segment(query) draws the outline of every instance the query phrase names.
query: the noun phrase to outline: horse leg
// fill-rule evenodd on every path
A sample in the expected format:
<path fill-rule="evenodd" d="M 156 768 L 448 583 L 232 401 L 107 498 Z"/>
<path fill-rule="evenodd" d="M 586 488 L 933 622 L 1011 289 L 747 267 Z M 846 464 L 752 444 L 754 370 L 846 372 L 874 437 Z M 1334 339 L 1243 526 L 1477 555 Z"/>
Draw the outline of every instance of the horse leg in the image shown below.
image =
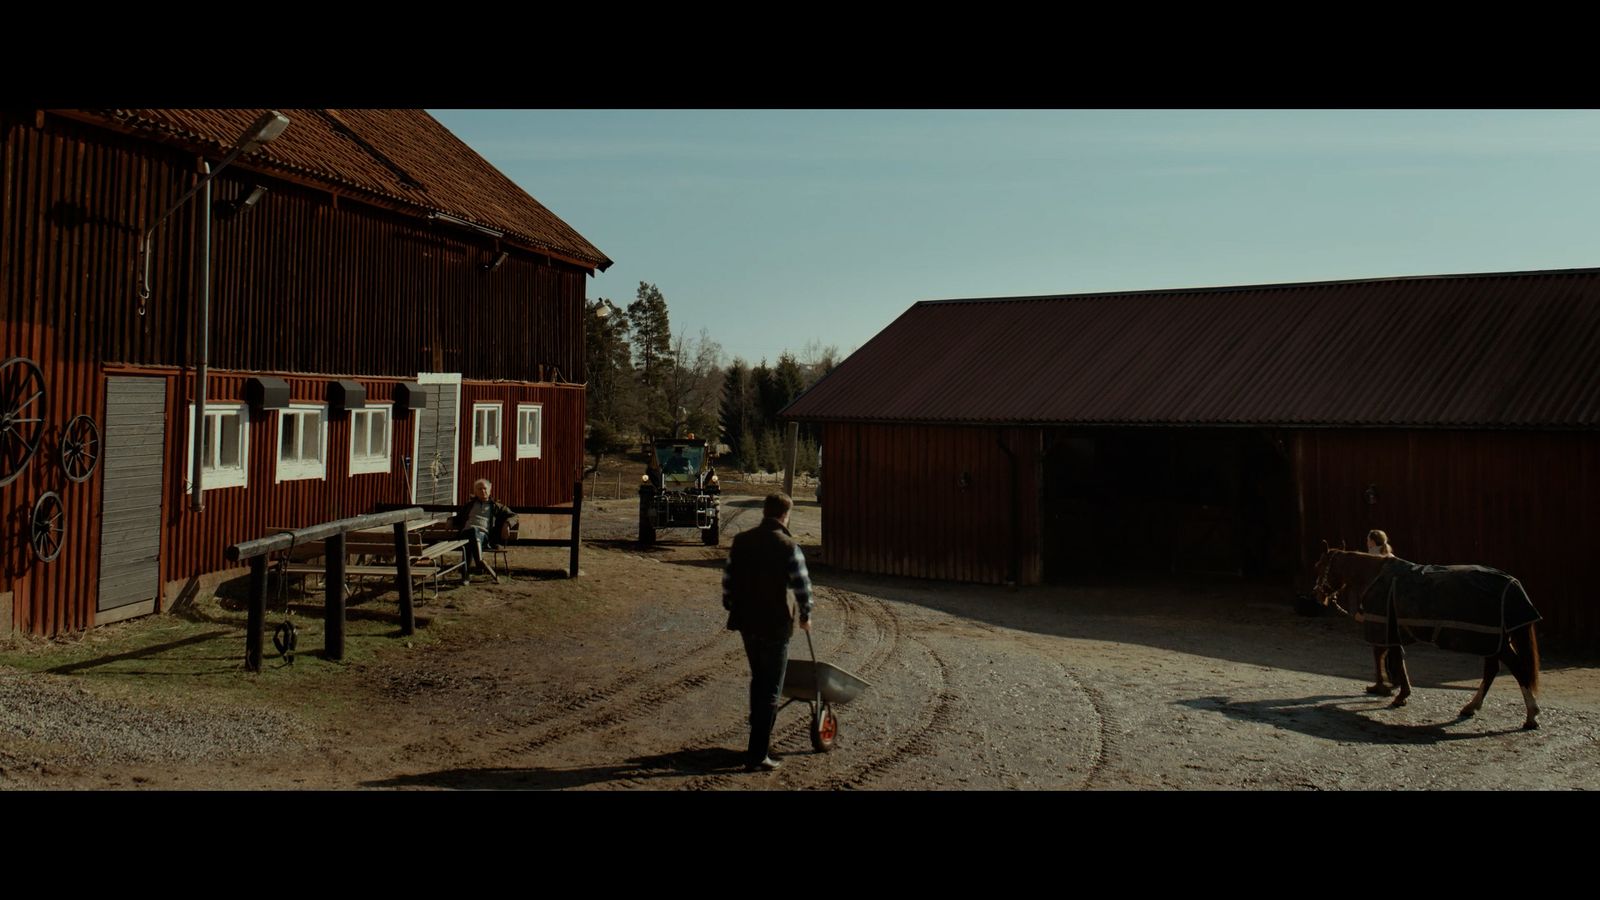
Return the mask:
<path fill-rule="evenodd" d="M 1537 641 L 1533 624 L 1516 633 L 1515 642 L 1520 648 L 1513 646 L 1513 635 L 1507 635 L 1500 657 L 1506 660 L 1508 665 L 1522 690 L 1526 711 L 1524 730 L 1538 729 L 1537 716 L 1540 711 L 1536 699 L 1538 686 L 1539 660 Z"/>
<path fill-rule="evenodd" d="M 1391 678 L 1399 689 L 1399 693 L 1391 703 L 1390 708 L 1404 707 L 1411 692 L 1411 684 L 1405 662 L 1403 647 L 1397 645 L 1391 648 L 1391 653 L 1389 657 Z"/>
<path fill-rule="evenodd" d="M 1383 646 L 1374 646 L 1373 651 L 1375 670 L 1375 683 L 1365 688 L 1366 693 L 1376 695 L 1387 696 L 1391 694 L 1392 690 L 1385 682 L 1384 669 L 1386 650 Z"/>
<path fill-rule="evenodd" d="M 1485 657 L 1483 674 L 1480 686 L 1472 698 L 1461 710 L 1458 717 L 1463 719 L 1472 717 L 1480 709 L 1486 695 L 1498 673 L 1501 661 L 1506 653 L 1503 649 L 1500 657 Z"/>

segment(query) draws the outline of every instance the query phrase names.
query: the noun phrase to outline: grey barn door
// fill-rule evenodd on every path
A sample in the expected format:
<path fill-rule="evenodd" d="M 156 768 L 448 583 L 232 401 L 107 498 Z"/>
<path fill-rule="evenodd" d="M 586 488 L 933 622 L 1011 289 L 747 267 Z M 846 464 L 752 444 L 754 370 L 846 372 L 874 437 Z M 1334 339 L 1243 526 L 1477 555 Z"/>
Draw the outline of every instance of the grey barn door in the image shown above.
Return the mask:
<path fill-rule="evenodd" d="M 419 382 L 428 386 L 432 394 L 430 408 L 416 411 L 417 450 L 414 465 L 414 502 L 418 504 L 454 504 L 456 500 L 456 483 L 460 384 L 460 375 L 432 375 L 425 373 L 419 376 Z"/>
<path fill-rule="evenodd" d="M 166 404 L 166 378 L 109 377 L 107 387 L 107 412 L 103 451 L 100 571 L 97 609 L 100 613 L 137 603 L 153 601 L 158 594 L 164 435 Z"/>

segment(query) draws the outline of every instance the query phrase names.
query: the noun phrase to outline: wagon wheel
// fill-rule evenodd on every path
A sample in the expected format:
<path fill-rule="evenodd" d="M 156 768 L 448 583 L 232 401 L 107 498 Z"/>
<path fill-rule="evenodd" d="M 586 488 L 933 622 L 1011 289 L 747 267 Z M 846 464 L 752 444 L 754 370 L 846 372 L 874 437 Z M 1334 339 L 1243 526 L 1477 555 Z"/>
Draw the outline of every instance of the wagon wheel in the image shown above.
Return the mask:
<path fill-rule="evenodd" d="M 828 752 L 834 747 L 838 734 L 838 724 L 836 716 L 832 709 L 831 704 L 823 702 L 820 707 L 820 712 L 814 713 L 810 731 L 812 746 L 818 752 Z"/>
<path fill-rule="evenodd" d="M 32 360 L 22 357 L 12 357 L 0 364 L 0 487 L 15 480 L 25 468 L 38 448 L 43 432 L 42 416 L 46 392 L 43 374 Z"/>
<path fill-rule="evenodd" d="M 53 561 L 59 554 L 64 542 L 66 527 L 66 515 L 59 496 L 54 492 L 45 492 L 34 505 L 32 516 L 30 542 L 36 556 L 43 562 Z"/>
<path fill-rule="evenodd" d="M 86 415 L 79 415 L 71 420 L 63 431 L 61 442 L 61 462 L 68 479 L 74 482 L 85 482 L 94 473 L 100 459 L 101 441 L 99 429 L 92 418 Z"/>

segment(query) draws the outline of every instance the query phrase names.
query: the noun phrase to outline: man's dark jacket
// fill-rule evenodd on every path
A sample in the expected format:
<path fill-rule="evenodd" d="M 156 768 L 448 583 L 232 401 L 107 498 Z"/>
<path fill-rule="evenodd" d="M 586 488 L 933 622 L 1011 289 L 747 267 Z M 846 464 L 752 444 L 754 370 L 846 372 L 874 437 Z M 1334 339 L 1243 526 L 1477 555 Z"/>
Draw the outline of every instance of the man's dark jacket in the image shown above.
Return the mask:
<path fill-rule="evenodd" d="M 797 608 L 789 592 L 791 570 L 796 544 L 788 530 L 775 519 L 765 517 L 758 527 L 736 535 L 731 543 L 730 554 L 732 604 L 727 627 L 754 637 L 770 640 L 786 640 L 793 634 Z"/>

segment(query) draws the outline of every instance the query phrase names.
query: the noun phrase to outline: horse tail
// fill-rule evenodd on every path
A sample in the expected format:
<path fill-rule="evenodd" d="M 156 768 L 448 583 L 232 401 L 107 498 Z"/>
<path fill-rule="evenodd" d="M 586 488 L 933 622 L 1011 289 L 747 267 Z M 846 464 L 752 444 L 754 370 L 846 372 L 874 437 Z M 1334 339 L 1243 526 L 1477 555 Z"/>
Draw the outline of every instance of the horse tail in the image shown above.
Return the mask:
<path fill-rule="evenodd" d="M 1535 624 L 1530 623 L 1526 628 L 1526 638 L 1517 642 L 1523 644 L 1523 652 L 1527 656 L 1530 669 L 1529 682 L 1529 689 L 1531 693 L 1537 694 L 1539 683 L 1540 659 Z"/>

